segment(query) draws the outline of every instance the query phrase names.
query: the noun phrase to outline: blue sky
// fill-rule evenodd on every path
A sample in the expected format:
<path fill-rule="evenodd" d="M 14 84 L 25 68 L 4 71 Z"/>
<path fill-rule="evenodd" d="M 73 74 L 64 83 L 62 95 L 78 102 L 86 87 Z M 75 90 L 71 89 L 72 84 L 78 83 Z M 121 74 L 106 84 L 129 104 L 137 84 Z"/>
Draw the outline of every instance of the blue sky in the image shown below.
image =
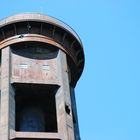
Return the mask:
<path fill-rule="evenodd" d="M 138 0 L 72 0 L 68 1 L 64 0 L 3 0 L 0 4 L 0 19 L 19 13 L 28 12 L 36 12 L 50 15 L 62 20 L 71 26 L 79 35 L 84 45 L 85 57 L 85 68 L 83 74 L 76 87 L 76 95 L 80 130 L 81 136 L 81 140 L 140 140 L 140 1 Z"/>

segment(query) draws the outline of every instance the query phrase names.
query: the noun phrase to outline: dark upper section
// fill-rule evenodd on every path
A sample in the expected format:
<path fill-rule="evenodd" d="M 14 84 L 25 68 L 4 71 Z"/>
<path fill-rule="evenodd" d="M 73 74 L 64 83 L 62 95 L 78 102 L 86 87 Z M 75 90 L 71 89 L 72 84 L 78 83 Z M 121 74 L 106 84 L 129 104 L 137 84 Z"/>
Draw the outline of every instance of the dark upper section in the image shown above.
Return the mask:
<path fill-rule="evenodd" d="M 1 21 L 0 22 L 0 49 L 1 49 L 9 45 L 15 44 L 16 43 L 32 41 L 41 42 L 45 43 L 50 44 L 61 49 L 67 54 L 68 62 L 69 67 L 71 72 L 72 85 L 75 85 L 81 74 L 83 70 L 84 66 L 84 56 L 83 47 L 81 41 L 79 37 L 74 31 L 73 29 L 66 24 L 52 17 L 46 16 L 47 15 L 37 14 L 26 13 L 24 14 L 20 14 L 13 16 L 7 18 Z"/>

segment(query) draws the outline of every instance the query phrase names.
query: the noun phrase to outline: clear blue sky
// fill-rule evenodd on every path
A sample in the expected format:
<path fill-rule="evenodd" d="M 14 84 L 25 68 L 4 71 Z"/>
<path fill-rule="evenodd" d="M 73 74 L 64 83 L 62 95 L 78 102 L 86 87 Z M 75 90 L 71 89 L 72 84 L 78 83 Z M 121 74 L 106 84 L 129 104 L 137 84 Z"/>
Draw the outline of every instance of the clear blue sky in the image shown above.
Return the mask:
<path fill-rule="evenodd" d="M 65 0 L 4 0 L 0 2 L 0 20 L 8 16 L 24 12 L 36 12 L 50 15 L 62 20 L 72 26 L 79 35 L 80 36 L 84 46 L 86 62 L 84 72 L 76 87 L 76 95 L 80 128 L 81 140 L 140 140 L 140 0 Z"/>

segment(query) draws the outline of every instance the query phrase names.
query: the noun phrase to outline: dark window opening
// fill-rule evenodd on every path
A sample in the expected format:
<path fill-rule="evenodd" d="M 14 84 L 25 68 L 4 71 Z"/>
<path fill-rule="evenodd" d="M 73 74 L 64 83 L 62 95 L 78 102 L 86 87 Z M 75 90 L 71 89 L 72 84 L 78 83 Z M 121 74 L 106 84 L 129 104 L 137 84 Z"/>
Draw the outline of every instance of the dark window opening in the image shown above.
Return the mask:
<path fill-rule="evenodd" d="M 14 84 L 15 91 L 16 109 L 16 131 L 31 132 L 58 132 L 57 126 L 56 107 L 55 98 L 55 94 L 58 88 L 58 86 L 50 85 L 29 84 Z"/>
<path fill-rule="evenodd" d="M 70 112 L 70 107 L 67 105 L 65 105 L 65 109 L 67 114 L 70 115 L 71 111 Z"/>
<path fill-rule="evenodd" d="M 33 59 L 41 59 L 39 60 L 46 59 L 51 59 L 56 58 L 58 53 L 58 49 L 55 47 L 51 45 L 44 43 L 37 42 L 33 42 L 29 41 L 31 42 L 23 42 L 15 44 L 11 46 L 12 48 L 12 53 L 25 57 Z M 21 36 L 22 38 L 22 35 Z"/>

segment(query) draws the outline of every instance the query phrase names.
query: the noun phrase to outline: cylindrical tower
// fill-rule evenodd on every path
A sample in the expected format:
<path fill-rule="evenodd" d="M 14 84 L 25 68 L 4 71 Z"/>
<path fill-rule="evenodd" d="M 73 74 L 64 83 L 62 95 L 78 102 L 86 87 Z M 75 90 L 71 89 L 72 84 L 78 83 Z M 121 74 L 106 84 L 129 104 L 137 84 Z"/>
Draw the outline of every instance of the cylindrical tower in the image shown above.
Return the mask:
<path fill-rule="evenodd" d="M 66 24 L 54 18 L 40 14 L 33 14 L 27 13 L 25 14 L 21 14 L 9 17 L 0 22 L 0 40 L 1 60 L 0 71 L 1 79 L 0 88 L 1 92 L 0 96 L 1 100 L 0 109 L 0 140 L 71 140 L 80 140 L 77 116 L 74 88 L 83 70 L 84 64 L 84 54 L 82 44 L 77 34 Z"/>

